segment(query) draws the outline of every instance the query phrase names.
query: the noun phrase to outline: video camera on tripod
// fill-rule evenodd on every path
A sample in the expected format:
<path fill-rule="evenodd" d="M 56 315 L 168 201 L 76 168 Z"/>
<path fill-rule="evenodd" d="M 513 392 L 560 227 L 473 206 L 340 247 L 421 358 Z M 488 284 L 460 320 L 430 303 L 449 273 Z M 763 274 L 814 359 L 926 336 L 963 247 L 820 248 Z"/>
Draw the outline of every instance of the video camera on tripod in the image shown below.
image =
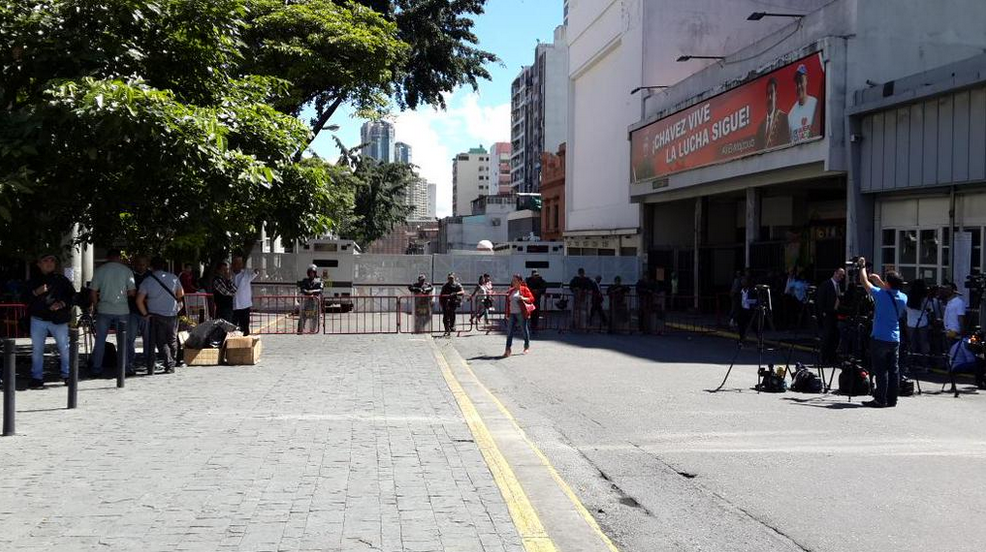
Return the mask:
<path fill-rule="evenodd" d="M 771 290 L 769 285 L 760 284 L 754 286 L 754 291 L 758 307 L 761 306 L 765 308 L 768 313 L 772 312 Z"/>

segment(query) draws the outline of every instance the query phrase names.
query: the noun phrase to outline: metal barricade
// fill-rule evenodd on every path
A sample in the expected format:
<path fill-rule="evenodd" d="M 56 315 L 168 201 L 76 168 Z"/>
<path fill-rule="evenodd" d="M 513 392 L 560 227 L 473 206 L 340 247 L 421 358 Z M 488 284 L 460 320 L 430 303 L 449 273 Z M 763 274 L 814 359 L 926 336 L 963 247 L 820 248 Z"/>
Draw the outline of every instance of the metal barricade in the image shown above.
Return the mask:
<path fill-rule="evenodd" d="M 467 297 L 463 300 L 448 313 L 448 320 L 446 310 L 448 305 L 443 296 L 437 295 L 417 295 L 402 297 L 400 332 L 405 333 L 442 335 L 449 334 L 459 335 L 471 331 L 472 327 L 471 320 L 470 303 Z"/>
<path fill-rule="evenodd" d="M 29 332 L 22 328 L 20 322 L 27 314 L 27 305 L 18 303 L 7 303 L 5 304 L 0 304 L 0 338 L 10 338 L 29 337 Z"/>
<path fill-rule="evenodd" d="M 197 324 L 212 320 L 215 316 L 215 310 L 212 293 L 188 293 L 184 295 L 185 309 L 185 315 L 193 322 Z"/>
<path fill-rule="evenodd" d="M 401 304 L 402 298 L 397 296 L 352 296 L 346 298 L 346 306 L 336 305 L 335 298 L 326 298 L 323 317 L 323 333 L 336 335 L 349 334 L 395 334 L 400 332 L 402 312 Z"/>
<path fill-rule="evenodd" d="M 271 334 L 285 334 L 298 333 L 299 315 L 302 297 L 295 295 L 279 295 L 273 296 L 263 295 L 253 297 L 253 306 L 251 316 L 251 333 L 260 335 Z"/>

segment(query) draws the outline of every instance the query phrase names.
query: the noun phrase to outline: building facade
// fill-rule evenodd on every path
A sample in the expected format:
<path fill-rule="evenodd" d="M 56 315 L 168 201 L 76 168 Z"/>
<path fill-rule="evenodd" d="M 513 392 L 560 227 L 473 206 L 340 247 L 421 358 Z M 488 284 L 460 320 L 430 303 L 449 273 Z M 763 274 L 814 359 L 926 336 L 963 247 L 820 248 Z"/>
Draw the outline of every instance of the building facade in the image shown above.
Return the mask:
<path fill-rule="evenodd" d="M 511 85 L 511 185 L 517 193 L 537 193 L 539 189 L 541 153 L 545 151 L 555 151 L 566 138 L 568 123 L 568 51 L 565 26 L 559 26 L 554 30 L 554 42 L 538 44 L 535 50 L 533 65 L 523 67 Z"/>
<path fill-rule="evenodd" d="M 492 185 L 496 185 L 496 190 L 491 192 L 499 194 L 510 193 L 511 189 L 511 155 L 512 151 L 511 144 L 507 142 L 497 142 L 491 146 L 489 151 L 490 157 L 490 174 Z"/>
<path fill-rule="evenodd" d="M 433 219 L 437 218 L 437 185 L 429 182 L 427 185 L 427 202 L 426 219 Z"/>
<path fill-rule="evenodd" d="M 412 150 L 411 146 L 403 142 L 394 142 L 394 162 L 408 164 L 412 164 Z"/>
<path fill-rule="evenodd" d="M 877 268 L 898 270 L 907 282 L 922 279 L 933 285 L 955 280 L 968 302 L 969 294 L 963 283 L 969 274 L 982 274 L 985 269 L 982 245 L 986 222 L 986 54 L 855 91 L 849 109 L 850 167 L 860 222 L 856 227 L 859 251 L 872 258 Z"/>
<path fill-rule="evenodd" d="M 644 246 L 641 240 L 641 210 L 631 203 L 626 183 L 630 178 L 630 153 L 627 143 L 627 127 L 639 121 L 665 93 L 655 89 L 637 90 L 641 87 L 672 85 L 715 61 L 705 60 L 675 61 L 683 55 L 724 55 L 735 51 L 791 23 L 791 18 L 766 18 L 761 21 L 747 21 L 749 14 L 765 9 L 761 0 L 643 0 L 635 3 L 612 0 L 571 0 L 568 4 L 569 108 L 565 192 L 566 217 L 565 240 L 575 251 L 642 255 Z M 832 0 L 772 0 L 770 11 L 806 13 Z"/>
<path fill-rule="evenodd" d="M 362 155 L 383 162 L 395 162 L 395 129 L 393 124 L 387 121 L 380 120 L 378 121 L 367 121 L 362 125 L 361 130 Z M 408 156 L 411 152 L 408 148 Z"/>
<path fill-rule="evenodd" d="M 481 146 L 459 154 L 452 160 L 453 166 L 453 216 L 462 216 L 472 214 L 471 202 L 481 196 L 490 195 L 495 186 L 490 179 L 489 154 L 486 149 Z"/>
<path fill-rule="evenodd" d="M 899 269 L 909 278 L 919 277 L 937 283 L 950 278 L 952 237 L 973 244 L 983 205 L 974 190 L 980 174 L 972 151 L 985 148 L 972 130 L 977 123 L 982 134 L 981 98 L 973 84 L 957 84 L 952 71 L 978 74 L 973 61 L 949 65 L 981 53 L 986 45 L 986 31 L 971 21 L 986 18 L 986 4 L 957 0 L 934 7 L 904 0 L 875 3 L 858 0 L 835 0 L 750 43 L 659 93 L 640 100 L 641 120 L 628 127 L 630 140 L 626 155 L 630 197 L 639 207 L 648 269 L 658 274 L 678 273 L 679 294 L 698 297 L 728 290 L 737 269 L 750 268 L 758 279 L 774 281 L 793 268 L 815 283 L 827 277 L 850 256 L 860 254 Z M 971 244 L 961 260 L 975 265 Z"/>
<path fill-rule="evenodd" d="M 564 200 L 565 184 L 565 166 L 566 146 L 563 142 L 559 148 L 557 154 L 546 152 L 542 153 L 541 172 L 541 182 L 540 186 L 542 197 L 541 222 L 541 239 L 547 241 L 562 240 L 565 224 L 565 204 Z"/>

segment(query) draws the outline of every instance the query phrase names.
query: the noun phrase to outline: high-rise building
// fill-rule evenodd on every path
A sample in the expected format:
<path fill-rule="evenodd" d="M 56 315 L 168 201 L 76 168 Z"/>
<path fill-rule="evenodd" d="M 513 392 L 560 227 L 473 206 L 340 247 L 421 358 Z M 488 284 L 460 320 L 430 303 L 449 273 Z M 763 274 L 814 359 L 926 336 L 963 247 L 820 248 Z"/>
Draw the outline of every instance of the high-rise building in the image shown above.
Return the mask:
<path fill-rule="evenodd" d="M 405 204 L 414 208 L 408 216 L 408 220 L 424 220 L 430 218 L 428 215 L 429 204 L 428 189 L 429 183 L 424 179 L 419 177 L 414 180 L 413 184 L 409 185 L 405 190 Z"/>
<path fill-rule="evenodd" d="M 486 149 L 481 146 L 459 154 L 452 160 L 453 166 L 453 216 L 469 215 L 472 211 L 471 202 L 481 196 L 490 195 L 490 186 L 496 186 L 490 181 L 489 160 L 490 156 Z"/>
<path fill-rule="evenodd" d="M 540 44 L 535 48 L 534 65 L 524 67 L 512 84 L 511 137 L 511 185 L 518 192 L 532 193 L 539 191 L 541 154 L 545 152 L 555 152 L 566 139 L 568 120 L 568 50 L 566 42 L 566 26 L 560 26 L 555 29 L 554 42 Z"/>
<path fill-rule="evenodd" d="M 412 164 L 412 150 L 411 146 L 403 142 L 396 142 L 394 147 L 395 151 L 394 162 L 409 164 Z"/>
<path fill-rule="evenodd" d="M 361 132 L 362 154 L 367 157 L 375 159 L 381 162 L 395 162 L 395 129 L 393 124 L 383 120 L 378 121 L 369 121 L 363 124 L 361 128 Z M 410 155 L 410 149 L 407 154 Z"/>
<path fill-rule="evenodd" d="M 433 183 L 427 183 L 427 195 L 428 199 L 427 206 L 427 218 L 432 219 L 437 218 L 437 185 Z"/>
<path fill-rule="evenodd" d="M 499 142 L 494 144 L 489 150 L 490 156 L 490 179 L 493 184 L 490 187 L 490 195 L 501 193 L 509 193 L 511 188 L 511 168 L 510 161 L 512 149 L 510 143 L 506 142 Z"/>

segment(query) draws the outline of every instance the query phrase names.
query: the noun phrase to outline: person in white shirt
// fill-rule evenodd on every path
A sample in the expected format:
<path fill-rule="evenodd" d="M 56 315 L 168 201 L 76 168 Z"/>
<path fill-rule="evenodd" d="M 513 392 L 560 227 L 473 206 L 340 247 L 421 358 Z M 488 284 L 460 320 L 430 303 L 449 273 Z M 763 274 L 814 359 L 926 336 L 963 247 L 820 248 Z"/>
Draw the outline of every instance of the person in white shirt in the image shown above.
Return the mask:
<path fill-rule="evenodd" d="M 960 339 L 963 335 L 964 321 L 966 310 L 966 306 L 962 297 L 958 292 L 955 283 L 948 283 L 943 286 L 943 300 L 946 302 L 943 321 L 947 339 L 947 344 L 950 349 L 954 342 Z"/>
<path fill-rule="evenodd" d="M 251 284 L 258 275 L 260 271 L 246 269 L 243 257 L 237 256 L 232 259 L 231 268 L 234 274 L 233 279 L 236 289 L 233 300 L 233 323 L 237 325 L 245 336 L 250 334 L 250 321 L 252 305 L 252 288 Z"/>
<path fill-rule="evenodd" d="M 905 374 L 914 366 L 927 367 L 930 350 L 930 324 L 932 316 L 932 298 L 928 296 L 927 286 L 924 280 L 919 279 L 912 283 L 907 296 L 906 314 L 907 322 L 906 333 L 908 346 L 907 350 L 909 363 L 905 367 Z M 909 355 L 918 355 L 913 358 Z"/>
<path fill-rule="evenodd" d="M 807 67 L 802 63 L 797 69 L 794 76 L 797 100 L 788 111 L 787 119 L 790 132 L 790 142 L 795 143 L 812 138 L 816 134 L 815 125 L 817 115 L 818 101 L 815 97 L 808 95 L 807 88 L 808 84 Z"/>
<path fill-rule="evenodd" d="M 742 280 L 740 294 L 740 308 L 737 317 L 737 323 L 740 343 L 745 342 L 746 337 L 753 315 L 753 311 L 757 305 L 757 298 L 753 285 L 749 279 L 744 277 Z"/>

